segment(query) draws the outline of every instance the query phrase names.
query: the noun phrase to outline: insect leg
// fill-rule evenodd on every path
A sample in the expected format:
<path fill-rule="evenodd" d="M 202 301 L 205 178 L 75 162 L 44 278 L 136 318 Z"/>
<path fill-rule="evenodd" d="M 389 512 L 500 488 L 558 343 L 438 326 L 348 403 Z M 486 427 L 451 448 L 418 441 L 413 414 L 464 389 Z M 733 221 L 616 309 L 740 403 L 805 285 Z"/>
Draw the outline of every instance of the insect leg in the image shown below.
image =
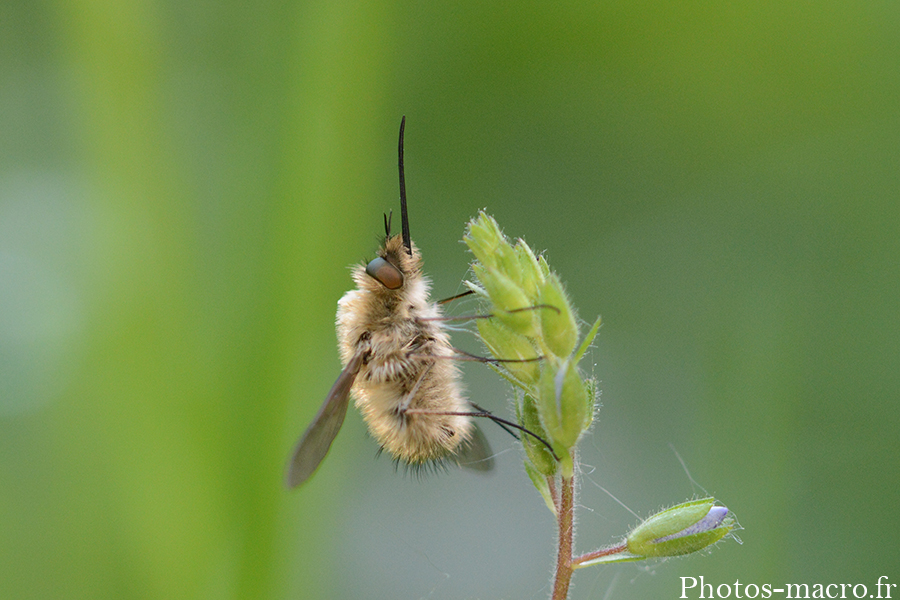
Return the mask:
<path fill-rule="evenodd" d="M 453 356 L 447 357 L 455 360 L 468 361 L 497 364 L 500 363 L 518 363 L 537 362 L 543 360 L 544 356 L 540 355 L 532 358 L 516 359 L 505 359 L 484 357 L 472 354 L 454 347 L 453 351 L 462 356 Z"/>
<path fill-rule="evenodd" d="M 405 414 L 425 414 L 455 416 L 484 417 L 491 420 L 508 431 L 506 428 L 511 427 L 531 436 L 547 447 L 555 460 L 559 461 L 559 457 L 555 452 L 550 444 L 546 440 L 524 427 L 512 421 L 499 417 L 475 404 L 470 402 L 477 412 L 453 411 L 438 411 L 427 409 L 407 409 Z"/>
<path fill-rule="evenodd" d="M 448 298 L 442 299 L 436 303 L 440 305 L 446 304 L 453 301 L 458 299 L 476 293 L 472 290 L 468 290 L 466 291 Z"/>
<path fill-rule="evenodd" d="M 426 375 L 434 363 L 428 363 L 417 378 L 415 383 L 410 391 L 405 394 L 397 408 L 397 413 L 401 415 L 415 411 L 408 410 L 413 398 L 421 385 Z"/>
<path fill-rule="evenodd" d="M 452 316 L 426 317 L 418 318 L 419 321 L 458 321 L 467 320 L 488 319 L 497 316 L 493 313 L 489 313 L 484 315 L 470 315 Z M 532 310 L 545 309 L 550 309 L 555 311 L 559 314 L 561 312 L 559 308 L 551 305 L 541 304 L 509 310 L 504 312 L 515 313 Z M 466 295 L 471 292 L 467 292 L 447 299 L 441 302 L 447 302 Z"/>

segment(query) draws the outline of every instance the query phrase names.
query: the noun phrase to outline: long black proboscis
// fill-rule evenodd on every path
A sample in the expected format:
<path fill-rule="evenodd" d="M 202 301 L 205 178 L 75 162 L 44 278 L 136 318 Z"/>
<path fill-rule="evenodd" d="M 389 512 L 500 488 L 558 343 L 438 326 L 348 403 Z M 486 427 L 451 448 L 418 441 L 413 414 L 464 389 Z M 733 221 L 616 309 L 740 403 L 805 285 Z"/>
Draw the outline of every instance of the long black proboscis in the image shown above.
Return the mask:
<path fill-rule="evenodd" d="M 404 144 L 405 114 L 401 120 L 399 136 L 398 151 L 399 161 L 398 159 L 401 210 L 402 232 L 403 243 L 408 253 L 412 255 L 407 206 L 404 167 Z"/>

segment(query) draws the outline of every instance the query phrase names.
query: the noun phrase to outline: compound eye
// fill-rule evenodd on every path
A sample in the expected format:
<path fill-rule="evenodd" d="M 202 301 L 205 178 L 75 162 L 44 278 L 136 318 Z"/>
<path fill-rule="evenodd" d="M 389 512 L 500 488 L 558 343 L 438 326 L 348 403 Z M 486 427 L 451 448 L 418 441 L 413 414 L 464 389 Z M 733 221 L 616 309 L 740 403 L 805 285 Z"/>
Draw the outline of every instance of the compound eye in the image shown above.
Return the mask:
<path fill-rule="evenodd" d="M 401 287 L 405 281 L 402 272 L 395 266 L 381 257 L 377 257 L 368 263 L 366 269 L 366 273 L 378 281 L 388 289 L 395 290 Z"/>

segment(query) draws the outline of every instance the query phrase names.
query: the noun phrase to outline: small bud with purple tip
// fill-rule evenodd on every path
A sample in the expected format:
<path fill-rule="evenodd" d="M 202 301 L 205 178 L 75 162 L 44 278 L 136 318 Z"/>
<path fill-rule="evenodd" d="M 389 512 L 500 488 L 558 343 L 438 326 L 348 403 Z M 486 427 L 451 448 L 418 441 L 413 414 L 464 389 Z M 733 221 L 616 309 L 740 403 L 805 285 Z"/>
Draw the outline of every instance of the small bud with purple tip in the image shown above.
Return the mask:
<path fill-rule="evenodd" d="M 627 549 L 632 554 L 647 557 L 660 557 L 677 556 L 698 551 L 720 540 L 735 528 L 736 522 L 727 507 L 716 505 L 714 498 L 707 498 L 676 505 L 652 516 L 636 527 L 626 538 Z"/>
<path fill-rule="evenodd" d="M 651 516 L 629 533 L 623 543 L 588 553 L 575 559 L 572 566 L 579 568 L 601 564 L 638 561 L 650 558 L 679 556 L 696 552 L 714 544 L 739 527 L 735 518 L 728 508 L 717 504 L 715 498 L 705 498 L 677 505 Z"/>

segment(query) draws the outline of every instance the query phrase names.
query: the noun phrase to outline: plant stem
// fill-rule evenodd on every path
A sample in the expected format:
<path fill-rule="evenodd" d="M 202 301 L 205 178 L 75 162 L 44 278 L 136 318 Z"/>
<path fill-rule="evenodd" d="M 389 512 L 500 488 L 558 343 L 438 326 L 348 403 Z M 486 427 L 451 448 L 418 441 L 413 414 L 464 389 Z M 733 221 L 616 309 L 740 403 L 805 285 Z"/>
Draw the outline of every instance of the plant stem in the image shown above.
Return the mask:
<path fill-rule="evenodd" d="M 558 551 L 556 571 L 552 596 L 552 600 L 566 600 L 571 577 L 573 572 L 572 559 L 574 520 L 574 477 L 562 475 L 561 480 L 558 505 Z"/>
<path fill-rule="evenodd" d="M 626 544 L 620 544 L 620 545 L 598 550 L 580 556 L 572 560 L 573 567 L 589 561 L 593 560 L 614 554 L 625 552 L 627 548 Z"/>

